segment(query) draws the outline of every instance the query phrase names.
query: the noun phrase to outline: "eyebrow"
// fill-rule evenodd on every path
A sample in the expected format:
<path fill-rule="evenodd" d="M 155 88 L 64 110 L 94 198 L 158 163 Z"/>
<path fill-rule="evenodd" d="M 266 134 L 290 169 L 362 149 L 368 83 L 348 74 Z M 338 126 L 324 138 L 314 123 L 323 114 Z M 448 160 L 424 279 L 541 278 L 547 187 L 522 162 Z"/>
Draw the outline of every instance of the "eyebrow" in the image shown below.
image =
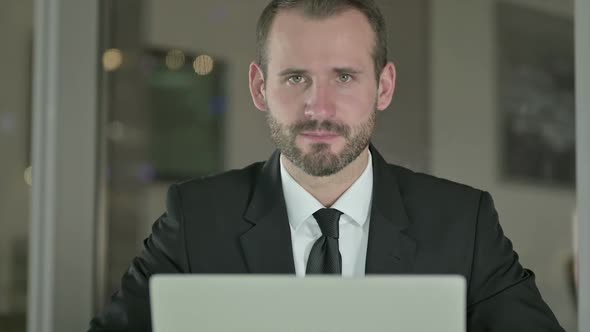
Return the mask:
<path fill-rule="evenodd" d="M 288 68 L 279 72 L 278 76 L 297 75 L 303 75 L 308 74 L 308 71 L 306 70 L 295 68 Z M 344 73 L 351 74 L 357 74 L 362 73 L 362 71 L 351 67 L 335 67 L 337 68 L 333 68 L 333 72 L 340 74 Z"/>
<path fill-rule="evenodd" d="M 294 68 L 288 68 L 283 70 L 277 75 L 281 76 L 300 75 L 304 75 L 308 73 L 308 71 L 302 69 Z"/>
<path fill-rule="evenodd" d="M 333 69 L 336 73 L 340 74 L 344 73 L 349 74 L 358 74 L 362 73 L 362 71 L 351 67 L 338 67 Z"/>

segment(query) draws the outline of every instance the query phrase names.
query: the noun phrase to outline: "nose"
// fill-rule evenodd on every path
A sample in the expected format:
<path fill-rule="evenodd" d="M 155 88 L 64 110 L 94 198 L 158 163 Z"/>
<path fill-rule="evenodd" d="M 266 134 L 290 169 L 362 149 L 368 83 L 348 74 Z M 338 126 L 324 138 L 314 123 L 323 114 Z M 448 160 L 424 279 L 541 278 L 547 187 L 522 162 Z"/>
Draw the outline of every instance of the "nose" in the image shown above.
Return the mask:
<path fill-rule="evenodd" d="M 305 115 L 308 119 L 321 121 L 331 119 L 334 115 L 336 111 L 334 100 L 334 95 L 332 88 L 328 82 L 315 81 L 309 89 L 306 104 Z"/>

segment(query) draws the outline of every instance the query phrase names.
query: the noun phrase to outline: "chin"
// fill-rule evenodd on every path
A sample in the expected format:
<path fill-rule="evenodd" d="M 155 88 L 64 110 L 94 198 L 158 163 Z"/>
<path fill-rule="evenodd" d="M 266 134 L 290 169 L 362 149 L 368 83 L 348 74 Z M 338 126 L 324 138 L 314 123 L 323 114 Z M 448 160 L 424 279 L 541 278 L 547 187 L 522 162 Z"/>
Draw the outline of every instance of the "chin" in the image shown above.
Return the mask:
<path fill-rule="evenodd" d="M 344 150 L 345 144 L 339 141 L 340 140 L 332 142 L 301 142 L 301 144 L 297 144 L 297 146 L 304 154 L 318 152 L 329 152 L 336 155 L 340 153 Z"/>
<path fill-rule="evenodd" d="M 305 148 L 302 149 L 303 154 L 315 154 L 313 153 L 338 155 L 342 152 L 343 148 L 337 144 L 333 143 L 310 143 L 305 145 Z"/>

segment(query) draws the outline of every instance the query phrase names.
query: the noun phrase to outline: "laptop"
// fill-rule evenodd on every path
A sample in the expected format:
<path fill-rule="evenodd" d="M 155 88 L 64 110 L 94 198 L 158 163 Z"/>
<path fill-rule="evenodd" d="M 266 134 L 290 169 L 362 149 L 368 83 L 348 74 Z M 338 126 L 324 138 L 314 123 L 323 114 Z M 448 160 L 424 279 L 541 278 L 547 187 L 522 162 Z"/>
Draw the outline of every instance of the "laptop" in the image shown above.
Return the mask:
<path fill-rule="evenodd" d="M 426 331 L 449 332 L 466 332 L 466 283 L 462 276 L 370 276 L 362 278 L 347 278 L 328 276 L 317 276 L 302 278 L 291 276 L 257 275 L 155 275 L 150 281 L 152 328 L 154 332 L 200 331 L 209 332 L 390 332 L 422 332 Z"/>

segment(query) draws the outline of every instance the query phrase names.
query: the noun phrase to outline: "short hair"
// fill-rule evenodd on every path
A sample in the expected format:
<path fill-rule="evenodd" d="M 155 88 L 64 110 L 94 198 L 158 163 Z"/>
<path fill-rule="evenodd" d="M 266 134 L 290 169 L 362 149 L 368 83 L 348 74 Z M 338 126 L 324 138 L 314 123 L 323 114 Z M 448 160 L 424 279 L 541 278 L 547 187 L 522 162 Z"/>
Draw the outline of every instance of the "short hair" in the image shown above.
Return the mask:
<path fill-rule="evenodd" d="M 378 81 L 380 74 L 387 62 L 387 38 L 385 22 L 381 12 L 373 0 L 272 0 L 263 11 L 258 21 L 256 32 L 256 62 L 262 69 L 264 75 L 266 75 L 268 61 L 267 46 L 268 36 L 273 22 L 276 15 L 280 10 L 293 9 L 300 9 L 306 17 L 318 19 L 326 18 L 337 14 L 347 9 L 356 9 L 363 13 L 367 19 L 375 35 L 375 41 L 372 53 L 376 78 Z"/>

